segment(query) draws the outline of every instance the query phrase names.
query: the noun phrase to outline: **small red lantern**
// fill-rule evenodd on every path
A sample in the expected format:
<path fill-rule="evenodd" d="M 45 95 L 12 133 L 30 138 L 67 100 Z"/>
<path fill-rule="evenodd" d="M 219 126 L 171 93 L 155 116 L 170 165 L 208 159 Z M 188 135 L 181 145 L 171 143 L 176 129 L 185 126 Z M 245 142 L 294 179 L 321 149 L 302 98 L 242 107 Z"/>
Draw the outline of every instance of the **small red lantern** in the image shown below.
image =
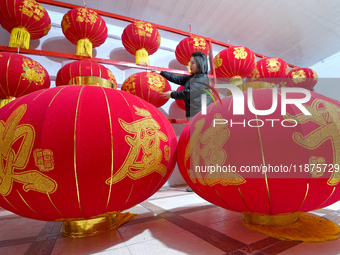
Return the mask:
<path fill-rule="evenodd" d="M 132 94 L 142 98 L 156 107 L 160 107 L 166 103 L 169 100 L 164 98 L 159 94 L 171 90 L 171 87 L 168 81 L 163 77 L 160 74 L 148 72 L 141 72 L 132 75 L 127 79 L 123 83 L 121 90 L 126 91 Z"/>
<path fill-rule="evenodd" d="M 294 68 L 288 73 L 288 77 L 289 79 L 287 84 L 285 85 L 288 87 L 299 87 L 304 88 L 309 90 L 313 90 L 313 89 L 316 84 L 318 80 L 318 77 L 315 71 L 309 68 Z"/>
<path fill-rule="evenodd" d="M 126 50 L 131 54 L 136 56 L 136 64 L 143 65 L 149 65 L 148 56 L 154 54 L 158 49 L 161 43 L 161 38 L 159 33 L 157 29 L 150 23 L 142 21 L 136 21 L 125 28 L 122 35 L 122 42 Z"/>
<path fill-rule="evenodd" d="M 176 99 L 175 101 L 178 106 L 182 109 L 185 110 L 185 104 L 184 100 Z M 177 91 L 182 91 L 184 88 L 184 86 L 179 86 L 177 89 Z"/>
<path fill-rule="evenodd" d="M 0 22 L 1 26 L 11 34 L 9 45 L 11 47 L 16 47 L 20 48 L 29 49 L 30 39 L 39 39 L 46 35 L 49 31 L 51 27 L 51 21 L 49 16 L 47 12 L 40 4 L 33 0 L 0 0 Z"/>
<path fill-rule="evenodd" d="M 176 58 L 180 63 L 184 65 L 188 65 L 190 71 L 190 63 L 191 55 L 195 52 L 202 52 L 206 54 L 208 57 L 209 51 L 209 46 L 205 39 L 201 37 L 197 36 L 192 36 L 184 39 L 180 41 L 180 42 L 177 46 L 175 52 Z"/>
<path fill-rule="evenodd" d="M 95 48 L 103 44 L 107 38 L 108 33 L 106 24 L 104 20 L 94 11 L 86 7 L 87 8 L 75 8 L 67 12 L 64 16 L 61 24 L 62 26 L 62 30 L 66 38 L 73 44 L 77 45 L 77 51 L 76 55 L 92 57 L 92 48 Z"/>
<path fill-rule="evenodd" d="M 79 236 L 96 234 L 93 228 L 107 218 L 113 224 L 116 220 L 110 217 L 136 205 L 154 194 L 167 180 L 174 169 L 177 140 L 174 130 L 164 115 L 150 104 L 141 99 L 123 91 L 93 86 L 80 86 L 57 87 L 30 94 L 3 107 L 0 111 L 0 143 L 2 163 L 0 165 L 0 206 L 19 215 L 29 218 L 48 221 L 64 221 L 64 234 Z M 97 104 L 92 104 L 95 98 Z M 78 228 L 78 233 L 72 228 Z"/>
<path fill-rule="evenodd" d="M 287 114 L 282 116 L 280 106 L 271 114 L 264 116 L 252 113 L 247 106 L 249 94 L 244 92 L 244 115 L 233 115 L 234 103 L 236 99 L 230 96 L 222 99 L 222 104 L 212 104 L 207 107 L 208 115 L 197 114 L 185 128 L 181 135 L 178 146 L 178 166 L 185 180 L 198 195 L 210 202 L 229 210 L 244 213 L 244 223 L 252 229 L 256 229 L 274 237 L 293 240 L 316 241 L 336 239 L 339 232 L 339 227 L 331 222 L 300 213 L 326 207 L 340 199 L 340 150 L 337 145 L 340 141 L 340 102 L 312 92 L 310 101 L 304 105 L 311 115 L 305 115 L 294 105 L 287 105 Z M 277 88 L 254 90 L 250 101 L 255 109 L 262 110 L 271 109 L 273 93 Z M 302 94 L 296 93 L 290 93 L 288 98 L 300 98 Z M 281 89 L 277 89 L 278 104 L 281 105 Z"/>
<path fill-rule="evenodd" d="M 50 87 L 50 78 L 48 73 L 44 67 L 39 64 L 39 63 L 28 57 L 26 57 L 20 54 L 5 52 L 0 52 L 0 68 L 1 72 L 0 79 L 0 92 L 1 106 L 9 102 L 18 97 L 28 94 L 37 90 L 48 88 Z"/>
<path fill-rule="evenodd" d="M 273 83 L 278 84 L 284 80 L 288 77 L 289 67 L 289 66 L 283 59 L 275 57 L 265 57 L 258 61 L 257 62 L 256 67 L 253 72 L 248 77 L 252 79 L 250 80 L 262 80 L 264 81 Z"/>
<path fill-rule="evenodd" d="M 75 61 L 67 64 L 60 69 L 57 74 L 56 81 L 56 86 L 61 86 L 65 85 L 74 84 L 74 82 L 71 82 L 72 79 L 78 77 L 99 77 L 107 80 L 110 82 L 109 87 L 116 89 L 117 87 L 117 83 L 116 79 L 111 71 L 111 70 L 100 64 L 96 62 L 85 60 L 81 60 L 79 61 Z"/>
<path fill-rule="evenodd" d="M 236 47 L 231 47 L 227 49 L 223 50 L 215 56 L 214 61 L 216 76 L 219 78 L 230 78 L 231 80 L 230 82 L 235 85 L 242 84 L 242 79 L 248 76 L 254 70 L 256 62 L 256 58 L 254 53 L 249 49 L 245 47 L 235 46 Z"/>

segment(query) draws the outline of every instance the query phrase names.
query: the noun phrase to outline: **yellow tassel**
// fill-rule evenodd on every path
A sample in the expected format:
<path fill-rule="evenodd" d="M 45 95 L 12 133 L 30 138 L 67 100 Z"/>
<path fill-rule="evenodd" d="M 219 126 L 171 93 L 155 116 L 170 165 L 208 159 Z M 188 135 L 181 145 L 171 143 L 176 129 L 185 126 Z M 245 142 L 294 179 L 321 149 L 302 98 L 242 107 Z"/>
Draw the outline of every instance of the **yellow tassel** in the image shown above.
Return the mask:
<path fill-rule="evenodd" d="M 191 70 L 190 65 L 191 65 L 189 60 L 188 66 L 188 70 L 191 74 Z"/>
<path fill-rule="evenodd" d="M 0 108 L 1 108 L 12 101 L 16 99 L 15 97 L 9 97 L 11 96 L 4 98 L 0 100 Z"/>
<path fill-rule="evenodd" d="M 285 240 L 311 242 L 318 242 L 323 241 L 336 240 L 340 231 L 339 226 L 331 221 L 320 217 L 309 214 L 300 213 L 280 215 L 270 215 L 248 214 L 244 214 L 243 224 L 248 228 L 278 239 Z M 275 219 L 276 216 L 281 217 L 281 219 Z M 257 218 L 258 222 L 252 221 Z M 279 221 L 282 223 L 280 227 Z M 263 220 L 267 217 L 267 220 Z M 294 220 L 295 216 L 297 220 Z M 275 222 L 275 224 L 271 223 Z"/>
<path fill-rule="evenodd" d="M 30 33 L 25 29 L 21 27 L 17 27 L 12 29 L 9 43 L 9 47 L 14 47 L 18 48 L 29 49 L 30 39 Z"/>
<path fill-rule="evenodd" d="M 230 84 L 236 86 L 243 84 L 242 77 L 240 76 L 235 76 L 230 79 Z"/>
<path fill-rule="evenodd" d="M 115 226 L 114 228 L 116 229 L 122 225 L 123 224 L 129 221 L 134 218 L 137 214 L 127 212 L 125 213 L 118 213 L 120 214 L 116 215 L 116 219 Z"/>
<path fill-rule="evenodd" d="M 144 65 L 148 66 L 149 65 L 148 56 L 148 52 L 143 48 L 136 51 L 136 64 L 140 65 Z"/>
<path fill-rule="evenodd" d="M 80 56 L 91 57 L 92 59 L 92 42 L 87 39 L 79 39 L 77 43 L 77 51 L 76 55 Z"/>

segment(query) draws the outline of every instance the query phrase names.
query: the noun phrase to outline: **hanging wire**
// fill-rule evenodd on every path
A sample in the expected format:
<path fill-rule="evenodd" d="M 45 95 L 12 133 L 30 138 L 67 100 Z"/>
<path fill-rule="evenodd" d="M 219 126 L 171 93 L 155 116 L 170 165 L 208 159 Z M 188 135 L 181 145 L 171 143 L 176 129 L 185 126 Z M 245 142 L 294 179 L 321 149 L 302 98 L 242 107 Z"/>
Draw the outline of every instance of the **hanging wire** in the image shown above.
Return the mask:
<path fill-rule="evenodd" d="M 85 0 L 83 0 L 83 4 L 86 9 L 87 7 Z"/>
<path fill-rule="evenodd" d="M 190 37 L 192 37 L 191 28 L 191 24 L 189 22 L 189 29 Z"/>

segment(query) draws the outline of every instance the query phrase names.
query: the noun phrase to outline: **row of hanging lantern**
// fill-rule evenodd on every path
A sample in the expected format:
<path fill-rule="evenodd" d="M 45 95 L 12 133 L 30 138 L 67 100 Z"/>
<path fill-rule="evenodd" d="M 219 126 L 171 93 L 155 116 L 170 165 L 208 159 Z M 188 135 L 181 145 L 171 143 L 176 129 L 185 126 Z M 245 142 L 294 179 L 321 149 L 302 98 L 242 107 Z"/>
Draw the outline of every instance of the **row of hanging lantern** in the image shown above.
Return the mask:
<path fill-rule="evenodd" d="M 312 92 L 312 98 L 307 105 L 313 116 L 307 117 L 299 115 L 294 107 L 288 108 L 288 116 L 282 116 L 278 110 L 266 117 L 282 122 L 289 118 L 294 120 L 299 124 L 293 128 L 262 126 L 241 128 L 225 124 L 212 128 L 213 119 L 230 120 L 232 115 L 235 122 L 243 122 L 232 114 L 231 97 L 224 98 L 221 105 L 209 105 L 208 116 L 196 115 L 182 132 L 178 148 L 176 136 L 170 124 L 157 108 L 167 101 L 160 101 L 159 94 L 170 89 L 169 83 L 158 74 L 143 72 L 132 75 L 123 83 L 122 90 L 115 90 L 117 83 L 115 77 L 109 69 L 89 59 L 69 63 L 58 71 L 55 89 L 32 92 L 39 89 L 49 87 L 49 78 L 45 69 L 38 63 L 19 54 L 2 52 L 0 56 L 0 67 L 5 73 L 0 80 L 2 97 L 17 97 L 31 93 L 0 109 L 0 132 L 4 129 L 0 152 L 4 162 L 0 166 L 2 182 L 0 186 L 0 206 L 26 217 L 43 220 L 64 222 L 64 234 L 75 237 L 91 235 L 121 224 L 133 215 L 120 213 L 146 199 L 165 183 L 174 169 L 177 148 L 178 165 L 182 175 L 195 192 L 210 202 L 227 209 L 244 213 L 244 222 L 249 228 L 258 229 L 274 237 L 297 240 L 314 241 L 334 239 L 338 229 L 328 222 L 306 217 L 300 213 L 329 205 L 339 199 L 339 173 L 301 172 L 297 178 L 285 178 L 274 173 L 242 174 L 232 172 L 213 174 L 194 171 L 194 166 L 205 165 L 234 166 L 238 168 L 245 164 L 245 154 L 247 165 L 276 166 L 286 161 L 298 167 L 315 164 L 339 165 L 338 132 L 340 103 Z M 264 58 L 257 61 L 254 53 L 246 47 L 236 46 L 224 50 L 215 56 L 214 61 L 217 78 L 230 78 L 230 83 L 243 88 L 243 79 L 260 84 L 261 90 L 255 90 L 253 97 L 255 108 L 266 109 L 270 108 L 272 91 L 266 79 L 279 79 L 273 83 L 283 86 L 302 86 L 312 89 L 318 79 L 314 71 L 307 68 L 295 68 L 290 71 L 287 63 L 279 58 Z M 95 12 L 87 8 L 76 8 L 65 14 L 62 23 L 63 32 L 68 40 L 77 45 L 77 55 L 92 57 L 92 48 L 102 45 L 106 39 L 107 29 L 104 20 Z M 37 38 L 31 24 L 38 26 L 38 15 L 48 30 L 47 13 L 34 0 L 16 1 L 0 0 L 1 5 L 24 12 L 16 23 L 7 21 L 15 15 L 6 14 L 5 8 L 1 8 L 0 23 L 8 30 L 12 31 L 10 47 L 27 47 L 27 33 L 32 33 L 30 38 Z M 156 52 L 160 45 L 160 37 L 157 29 L 147 22 L 137 21 L 128 26 L 123 32 L 122 41 L 126 50 L 135 55 L 137 64 L 148 65 L 148 56 Z M 203 38 L 192 36 L 181 41 L 176 48 L 176 58 L 181 64 L 188 65 L 192 52 L 201 51 L 208 55 L 209 47 Z M 245 119 L 259 125 L 262 120 L 250 112 L 245 112 Z M 331 230 L 327 233 L 315 231 L 321 225 Z M 292 226 L 293 230 L 282 233 L 283 226 Z M 60 86 L 69 84 L 86 84 L 95 86 Z M 291 82 L 284 83 L 286 77 L 292 77 Z M 302 225 L 296 227 L 298 220 Z"/>

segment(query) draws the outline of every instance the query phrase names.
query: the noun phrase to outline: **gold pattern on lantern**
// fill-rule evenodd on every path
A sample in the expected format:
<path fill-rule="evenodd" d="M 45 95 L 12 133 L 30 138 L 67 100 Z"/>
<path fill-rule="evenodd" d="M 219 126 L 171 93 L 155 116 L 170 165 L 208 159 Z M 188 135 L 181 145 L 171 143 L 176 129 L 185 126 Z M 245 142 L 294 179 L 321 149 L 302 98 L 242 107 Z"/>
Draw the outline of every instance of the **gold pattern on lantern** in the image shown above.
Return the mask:
<path fill-rule="evenodd" d="M 206 48 L 206 42 L 204 38 L 192 36 L 192 38 L 194 42 L 194 48 L 196 51 L 205 50 Z"/>
<path fill-rule="evenodd" d="M 214 59 L 214 64 L 215 68 L 217 68 L 221 66 L 222 66 L 223 60 L 224 59 L 220 58 L 220 54 L 218 54 Z"/>
<path fill-rule="evenodd" d="M 244 47 L 236 47 L 235 46 L 234 51 L 233 53 L 236 59 L 246 59 L 246 58 L 248 54 Z"/>
<path fill-rule="evenodd" d="M 161 141 L 166 142 L 168 141 L 168 137 L 164 133 L 160 131 L 160 126 L 157 121 L 153 119 L 151 114 L 148 110 L 140 108 L 134 105 L 136 115 L 144 117 L 144 118 L 129 123 L 119 118 L 118 120 L 120 125 L 124 131 L 130 134 L 125 136 L 125 141 L 131 147 L 126 157 L 124 162 L 119 169 L 113 176 L 106 180 L 105 184 L 111 185 L 119 182 L 125 178 L 128 177 L 133 180 L 140 179 L 155 172 L 163 176 L 165 176 L 167 172 L 167 167 L 161 163 L 163 156 L 162 150 L 160 149 Z"/>
<path fill-rule="evenodd" d="M 306 74 L 304 70 L 299 70 L 297 71 L 293 71 L 292 74 L 293 81 L 294 83 L 298 83 L 306 81 Z"/>
<path fill-rule="evenodd" d="M 325 158 L 321 157 L 311 156 L 309 160 L 309 173 L 311 174 L 313 178 L 317 178 L 323 176 L 324 172 L 325 174 L 325 169 L 327 165 L 325 162 L 326 162 Z"/>
<path fill-rule="evenodd" d="M 169 145 L 165 145 L 164 148 L 164 157 L 166 161 L 169 161 L 170 160 L 171 152 L 171 147 Z"/>
<path fill-rule="evenodd" d="M 134 83 L 135 78 L 134 76 L 130 76 L 123 84 L 122 86 L 122 90 L 132 94 L 135 95 L 136 91 L 135 90 L 135 81 Z"/>
<path fill-rule="evenodd" d="M 51 150 L 45 149 L 35 149 L 33 152 L 33 156 L 35 161 L 35 165 L 40 169 L 38 170 L 45 172 L 50 171 L 54 169 L 54 160 L 53 153 Z"/>
<path fill-rule="evenodd" d="M 109 81 L 113 84 L 113 88 L 116 89 L 117 89 L 117 82 L 112 72 L 110 71 L 112 70 L 107 69 L 107 73 L 109 77 Z"/>
<path fill-rule="evenodd" d="M 149 23 L 141 21 L 137 21 L 134 23 L 137 29 L 137 30 L 134 32 L 140 36 L 144 36 L 151 37 L 152 34 L 154 29 L 152 25 Z M 157 39 L 158 41 L 158 38 Z"/>
<path fill-rule="evenodd" d="M 78 9 L 77 15 L 78 15 L 76 19 L 77 22 L 83 22 L 90 23 L 92 25 L 96 22 L 98 18 L 97 13 L 89 9 L 85 8 L 78 8 L 77 11 Z"/>
<path fill-rule="evenodd" d="M 163 78 L 160 75 L 152 73 L 147 73 L 148 81 L 148 82 L 150 89 L 159 93 L 162 93 L 164 90 L 165 86 L 165 82 Z"/>
<path fill-rule="evenodd" d="M 314 150 L 330 139 L 333 153 L 333 160 L 332 164 L 335 165 L 340 163 L 340 146 L 337 145 L 340 144 L 339 127 L 340 129 L 340 108 L 333 104 L 323 100 L 319 99 L 315 99 L 310 106 L 304 105 L 311 115 L 305 115 L 301 113 L 296 115 L 287 114 L 285 118 L 288 119 L 293 119 L 302 124 L 306 123 L 310 121 L 320 126 L 310 133 L 305 136 L 301 133 L 295 132 L 292 137 L 294 141 L 301 146 L 310 150 Z M 333 171 L 331 176 L 326 183 L 331 186 L 337 185 L 340 181 L 340 171 Z"/>
<path fill-rule="evenodd" d="M 70 20 L 69 16 L 65 15 L 64 16 L 62 22 L 62 26 L 64 30 L 65 31 L 66 31 L 71 27 Z"/>
<path fill-rule="evenodd" d="M 44 36 L 46 36 L 50 30 L 51 28 L 51 24 L 49 24 L 44 30 Z"/>
<path fill-rule="evenodd" d="M 269 73 L 271 73 L 276 72 L 280 70 L 281 64 L 278 60 L 277 58 L 267 58 L 266 61 L 266 67 Z"/>
<path fill-rule="evenodd" d="M 314 70 L 313 71 L 313 76 L 314 80 L 318 80 L 318 76 Z"/>
<path fill-rule="evenodd" d="M 212 123 L 210 127 L 202 133 L 202 132 L 206 119 L 201 119 L 195 123 L 195 127 L 190 139 L 190 143 L 187 144 L 186 151 L 186 155 L 189 146 L 191 160 L 192 164 L 190 164 L 194 169 L 190 169 L 190 177 L 193 182 L 199 181 L 198 182 L 203 185 L 213 186 L 217 184 L 220 184 L 224 186 L 231 185 L 240 185 L 245 183 L 246 181 L 241 175 L 231 172 L 221 172 L 217 171 L 208 173 L 206 169 L 211 166 L 216 165 L 223 166 L 227 158 L 227 154 L 223 147 L 229 138 L 230 136 L 230 131 L 227 124 L 217 125 L 215 128 Z M 222 119 L 221 114 L 215 114 L 213 119 Z M 202 158 L 204 162 L 204 166 L 201 166 L 200 162 L 200 158 Z M 207 172 L 207 174 L 203 178 L 201 172 Z M 196 167 L 200 168 L 197 172 Z"/>
<path fill-rule="evenodd" d="M 24 0 L 22 6 L 19 6 L 19 11 L 21 11 L 21 12 L 29 17 L 33 17 L 36 21 L 40 21 L 44 16 L 44 9 L 40 4 L 33 0 Z"/>
<path fill-rule="evenodd" d="M 25 81 L 26 78 L 29 82 L 33 82 L 37 84 L 35 85 L 43 85 L 44 83 L 44 79 L 46 75 L 46 74 L 43 68 L 39 63 L 34 61 L 27 58 L 28 59 L 23 59 L 23 63 L 22 65 L 24 73 L 21 74 L 22 78 L 23 76 Z"/>
<path fill-rule="evenodd" d="M 50 177 L 36 170 L 28 170 L 24 171 L 29 161 L 35 138 L 35 132 L 34 127 L 28 124 L 19 124 L 27 109 L 27 105 L 21 105 L 13 111 L 6 121 L 2 120 L 0 122 L 0 157 L 2 161 L 0 165 L 0 194 L 6 196 L 11 193 L 13 186 L 13 181 L 22 184 L 23 191 L 34 191 L 42 193 L 52 193 L 56 191 L 57 187 L 57 183 Z"/>

